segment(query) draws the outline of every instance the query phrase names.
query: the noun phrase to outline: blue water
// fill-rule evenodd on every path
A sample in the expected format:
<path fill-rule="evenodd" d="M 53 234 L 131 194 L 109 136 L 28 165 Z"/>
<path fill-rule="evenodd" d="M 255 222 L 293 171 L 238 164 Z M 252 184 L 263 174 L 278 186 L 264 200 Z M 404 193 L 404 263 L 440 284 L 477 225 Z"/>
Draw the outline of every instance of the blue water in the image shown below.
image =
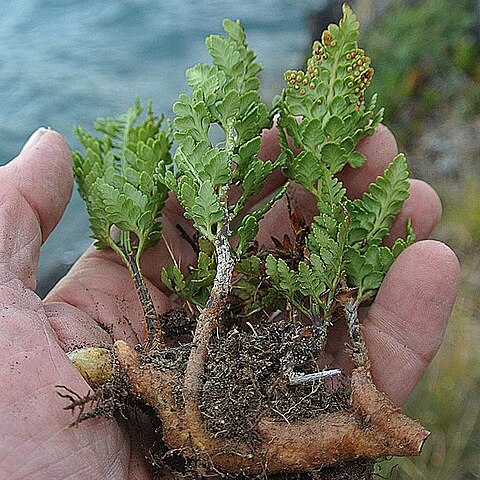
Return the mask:
<path fill-rule="evenodd" d="M 320 0 L 243 0 L 212 0 L 204 1 L 182 0 L 0 0 L 0 163 L 5 163 L 16 155 L 27 137 L 39 126 L 50 126 L 63 134 L 74 149 L 78 146 L 71 133 L 73 123 L 88 127 L 96 117 L 123 113 L 137 94 L 143 100 L 152 98 L 156 111 L 171 115 L 171 105 L 181 91 L 186 91 L 184 72 L 191 64 L 208 61 L 204 45 L 204 36 L 221 31 L 221 20 L 226 17 L 241 20 L 246 28 L 250 45 L 264 66 L 262 94 L 267 102 L 281 89 L 283 69 L 300 65 L 308 42 L 306 19 L 309 11 L 326 3 Z M 69 266 L 90 243 L 88 224 L 83 204 L 75 193 L 62 221 L 42 250 L 39 291 L 44 292 L 52 278 Z"/>

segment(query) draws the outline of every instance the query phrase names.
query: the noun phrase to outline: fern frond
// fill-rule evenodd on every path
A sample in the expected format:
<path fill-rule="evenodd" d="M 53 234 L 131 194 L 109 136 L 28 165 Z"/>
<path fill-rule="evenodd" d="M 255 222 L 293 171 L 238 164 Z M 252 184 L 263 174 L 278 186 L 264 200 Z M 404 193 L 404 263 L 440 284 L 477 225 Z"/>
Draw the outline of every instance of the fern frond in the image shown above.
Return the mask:
<path fill-rule="evenodd" d="M 383 175 L 378 177 L 376 181 L 370 185 L 368 191 L 359 199 L 353 202 L 352 210 L 350 236 L 350 244 L 362 247 L 372 244 L 379 244 L 388 233 L 395 217 L 400 211 L 409 194 L 408 169 L 404 154 L 399 154 L 392 162 Z"/>

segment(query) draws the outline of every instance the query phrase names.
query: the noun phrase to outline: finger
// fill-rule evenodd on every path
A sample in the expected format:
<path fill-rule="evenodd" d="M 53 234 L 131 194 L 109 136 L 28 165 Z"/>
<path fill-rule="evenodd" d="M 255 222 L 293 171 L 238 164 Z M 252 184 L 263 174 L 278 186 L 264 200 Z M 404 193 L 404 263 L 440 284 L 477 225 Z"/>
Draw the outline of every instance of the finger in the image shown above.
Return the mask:
<path fill-rule="evenodd" d="M 71 196 L 72 186 L 72 172 L 70 154 L 67 144 L 59 134 L 50 130 L 42 129 L 35 133 L 19 155 L 7 165 L 0 168 L 0 276 L 2 281 L 7 281 L 12 277 L 19 278 L 28 288 L 35 289 L 38 259 L 40 247 L 59 221 Z"/>
<path fill-rule="evenodd" d="M 391 246 L 398 237 L 405 237 L 406 223 L 410 219 L 417 240 L 428 239 L 441 217 L 441 202 L 432 187 L 420 180 L 410 180 L 410 195 L 392 226 L 390 235 L 386 238 L 386 244 Z M 287 201 L 285 197 L 277 201 L 261 222 L 257 239 L 260 244 L 268 248 L 272 246 L 271 235 L 280 239 L 285 235 L 294 236 L 288 210 Z M 309 224 L 317 212 L 315 198 L 298 184 L 292 184 L 288 190 L 291 206 L 298 209 Z"/>
<path fill-rule="evenodd" d="M 0 470 L 6 474 L 5 478 L 39 478 L 39 472 L 45 472 L 45 477 L 40 473 L 40 478 L 76 478 L 79 465 L 89 465 L 81 471 L 89 478 L 117 478 L 120 470 L 126 471 L 128 464 L 128 448 L 125 436 L 114 421 L 100 420 L 71 429 L 66 428 L 72 420 L 71 413 L 64 410 L 68 401 L 57 396 L 57 385 L 64 385 L 83 396 L 90 389 L 61 348 L 42 308 L 41 300 L 30 290 L 21 287 L 19 279 L 0 285 L 0 377 L 2 389 L 0 397 L 0 430 L 2 434 L 2 445 L 0 459 Z M 29 461 L 19 462 L 19 452 Z M 113 477 L 110 472 L 113 465 L 117 468 Z"/>
<path fill-rule="evenodd" d="M 115 423 L 100 420 L 89 428 L 87 436 L 85 428 L 65 429 L 71 421 L 69 412 L 64 411 L 65 401 L 56 395 L 55 385 L 65 384 L 77 392 L 85 393 L 89 388 L 63 352 L 43 310 L 41 300 L 33 292 L 40 245 L 48 236 L 60 218 L 71 193 L 72 179 L 68 147 L 60 135 L 50 131 L 39 131 L 14 161 L 0 169 L 0 332 L 0 383 L 2 390 L 0 397 L 0 411 L 2 438 L 2 465 L 8 478 L 19 476 L 31 479 L 41 471 L 50 477 L 75 475 L 75 467 L 86 460 L 89 471 L 105 472 L 104 458 L 126 458 L 120 451 L 126 450 L 124 436 Z M 98 446 L 93 456 L 87 437 Z M 20 450 L 30 460 L 18 463 Z M 75 457 L 77 463 L 65 463 L 65 458 Z M 37 452 L 49 452 L 40 456 Z M 40 420 L 48 417 L 48 422 Z"/>
<path fill-rule="evenodd" d="M 389 396 L 396 404 L 401 405 L 412 391 L 440 346 L 453 305 L 460 276 L 459 263 L 454 253 L 442 243 L 428 240 L 414 244 L 401 254 L 389 271 L 366 317 L 363 329 L 371 363 L 374 380 L 378 388 Z"/>
<path fill-rule="evenodd" d="M 91 317 L 87 314 L 68 304 L 59 302 L 51 302 L 44 305 L 45 312 L 50 325 L 55 332 L 59 344 L 63 350 L 67 352 L 80 347 L 95 346 L 111 344 L 113 339 L 110 333 Z"/>
<path fill-rule="evenodd" d="M 97 293 L 103 295 L 120 289 L 130 295 L 135 291 L 133 282 L 121 258 L 111 250 L 98 250 L 92 247 L 87 250 L 66 275 L 52 290 L 45 298 L 45 302 L 64 301 L 68 298 L 68 303 L 82 308 L 83 311 L 87 311 L 84 302 L 85 290 L 82 285 L 94 285 Z M 192 246 L 194 231 L 192 223 L 183 217 L 183 211 L 176 198 L 172 194 L 167 202 L 162 218 L 162 237 L 158 244 L 145 251 L 141 259 L 141 266 L 143 275 L 153 287 L 165 295 L 159 295 L 161 313 L 165 304 L 171 304 L 167 298 L 171 292 L 161 283 L 161 276 L 162 268 L 170 264 L 175 264 L 181 269 L 183 273 L 187 274 L 190 266 L 196 264 L 196 252 Z M 106 328 L 110 328 L 112 320 L 120 311 L 110 301 L 109 308 L 105 310 L 94 309 L 96 313 L 93 317 L 101 322 Z M 116 275 L 108 279 L 101 271 L 113 273 L 114 264 Z M 77 302 L 75 298 L 76 294 L 81 297 Z M 190 241 L 186 240 L 186 236 L 190 237 Z M 65 290 L 69 292 L 67 296 Z M 101 310 L 102 314 L 98 315 Z"/>
<path fill-rule="evenodd" d="M 259 153 L 259 158 L 265 161 L 269 160 L 273 161 L 277 159 L 282 152 L 279 142 L 279 137 L 278 139 L 279 132 L 277 127 L 273 126 L 272 128 L 263 130 L 262 134 L 262 138 L 261 147 Z"/>
<path fill-rule="evenodd" d="M 364 165 L 358 169 L 346 168 L 339 174 L 339 179 L 344 183 L 349 198 L 358 198 L 367 190 L 369 185 L 380 175 L 384 172 L 398 152 L 396 140 L 388 128 L 380 124 L 372 136 L 361 139 L 357 149 L 364 154 L 367 159 Z M 420 185 L 417 181 L 412 181 L 411 194 L 404 212 L 395 223 L 391 236 L 388 241 L 392 243 L 397 237 L 405 235 L 405 228 L 408 218 L 412 218 L 412 222 L 418 239 L 426 238 L 438 221 L 441 210 L 440 203 L 434 191 L 425 184 Z M 270 235 L 281 237 L 285 233 L 292 234 L 286 199 L 282 199 L 276 203 L 261 223 L 260 231 L 257 238 L 260 244 L 271 245 Z M 296 206 L 303 213 L 306 220 L 310 221 L 317 212 L 314 196 L 294 184 L 289 189 L 289 195 L 291 204 Z M 262 154 L 266 156 L 274 156 L 280 153 L 276 128 L 264 132 L 264 142 L 262 146 Z M 253 198 L 248 203 L 248 208 L 254 208 L 256 204 L 280 186 L 286 180 L 278 173 L 267 181 L 264 189 L 258 198 Z"/>
<path fill-rule="evenodd" d="M 405 236 L 405 231 L 408 220 L 411 219 L 413 230 L 415 234 L 416 240 L 423 240 L 429 238 L 440 219 L 442 214 L 442 205 L 437 193 L 431 186 L 422 181 L 414 179 L 410 181 L 410 196 L 405 202 L 401 211 L 396 218 L 393 224 L 389 235 L 386 239 L 386 244 L 391 246 L 396 239 Z"/>
<path fill-rule="evenodd" d="M 281 169 L 276 169 L 267 177 L 259 194 L 248 198 L 243 209 L 244 212 L 247 212 L 253 207 L 261 202 L 284 184 L 287 179 L 283 174 Z M 270 129 L 264 129 L 261 136 L 261 146 L 258 155 L 260 160 L 275 162 L 278 157 L 281 153 L 278 137 L 278 128 L 275 126 Z M 242 188 L 239 186 L 232 186 L 229 191 L 229 200 L 230 204 L 236 204 L 242 193 Z"/>
<path fill-rule="evenodd" d="M 142 264 L 145 276 L 158 288 L 167 294 L 167 290 L 162 284 L 160 277 L 161 270 L 164 266 L 173 263 L 179 266 L 185 275 L 188 271 L 188 265 L 195 265 L 196 259 L 196 254 L 187 240 L 179 234 L 178 224 L 193 239 L 194 232 L 192 224 L 183 217 L 183 210 L 176 199 L 171 195 L 166 205 L 163 215 L 163 237 L 159 244 L 145 252 Z M 368 163 L 354 173 L 362 175 L 364 180 L 357 182 L 357 186 L 376 178 L 388 165 L 396 152 L 396 143 L 393 136 L 386 127 L 380 126 L 372 138 L 366 139 L 361 146 L 363 153 L 371 156 Z M 263 160 L 275 160 L 281 152 L 278 140 L 278 129 L 274 127 L 263 131 L 261 149 L 259 155 Z M 289 189 L 289 194 L 293 205 L 299 205 L 308 220 L 316 213 L 314 197 L 297 185 L 292 185 Z M 260 194 L 248 200 L 246 209 L 252 208 L 271 194 L 284 183 L 286 179 L 278 169 L 267 180 Z M 282 208 L 287 215 L 286 200 L 282 199 L 277 206 Z M 93 251 L 89 252 L 97 257 L 105 254 Z M 289 228 L 288 214 L 285 222 L 280 223 Z M 110 256 L 110 259 L 120 264 L 121 260 Z M 263 230 L 267 230 L 265 226 L 269 220 L 263 222 Z M 271 220 L 276 217 L 269 217 Z M 347 175 L 347 180 L 351 180 Z M 278 233 L 283 235 L 283 231 Z"/>
<path fill-rule="evenodd" d="M 288 202 L 290 201 L 291 210 L 296 209 L 303 215 L 308 224 L 317 213 L 315 198 L 300 185 L 294 183 L 289 186 L 287 192 L 288 198 L 284 196 L 276 202 L 259 223 L 259 231 L 256 238 L 260 246 L 269 248 L 273 246 L 272 236 L 281 240 L 286 233 L 292 239 L 294 234 L 291 220 L 289 214 Z"/>
<path fill-rule="evenodd" d="M 371 183 L 375 181 L 378 176 L 383 174 L 391 162 L 398 153 L 398 148 L 395 138 L 388 128 L 380 124 L 372 136 L 366 137 L 359 142 L 357 149 L 367 158 L 363 166 L 355 169 L 347 166 L 338 176 L 346 188 L 348 196 L 352 199 L 360 197 L 368 188 Z"/>
<path fill-rule="evenodd" d="M 384 172 L 393 159 L 398 153 L 398 149 L 396 141 L 393 135 L 388 128 L 380 124 L 373 135 L 365 138 L 360 141 L 357 149 L 366 156 L 367 160 L 362 167 L 355 169 L 346 167 L 338 176 L 347 189 L 348 198 L 358 198 L 367 190 L 370 183 L 374 182 L 376 178 Z M 272 129 L 264 131 L 262 137 L 262 144 L 259 157 L 265 160 L 275 160 L 280 155 L 281 151 L 278 139 L 278 129 L 274 126 Z M 247 203 L 246 208 L 250 209 L 277 190 L 281 185 L 285 183 L 286 179 L 278 169 L 267 179 L 261 193 L 256 197 L 252 197 Z"/>

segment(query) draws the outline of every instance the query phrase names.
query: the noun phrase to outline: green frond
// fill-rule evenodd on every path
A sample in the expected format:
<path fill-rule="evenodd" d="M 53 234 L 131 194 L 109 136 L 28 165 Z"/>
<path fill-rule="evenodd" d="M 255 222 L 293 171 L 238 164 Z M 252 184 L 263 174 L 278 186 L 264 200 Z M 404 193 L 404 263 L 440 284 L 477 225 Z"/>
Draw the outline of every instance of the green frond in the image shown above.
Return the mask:
<path fill-rule="evenodd" d="M 212 231 L 213 227 L 222 221 L 224 214 L 217 195 L 215 193 L 213 185 L 209 182 L 205 180 L 199 188 L 198 193 L 195 197 L 194 204 L 190 206 L 186 209 L 186 213 L 193 220 L 195 225 L 199 232 L 209 240 L 214 241 L 216 235 L 216 231 Z"/>
<path fill-rule="evenodd" d="M 177 169 L 176 175 L 166 173 L 165 182 L 176 194 L 185 211 L 185 216 L 193 220 L 194 226 L 201 236 L 213 243 L 221 231 L 224 223 L 231 225 L 227 230 L 229 237 L 237 235 L 239 239 L 236 258 L 242 257 L 258 231 L 258 223 L 265 213 L 263 209 L 245 215 L 240 223 L 234 219 L 243 212 L 243 208 L 250 197 L 260 192 L 266 179 L 277 165 L 270 161 L 263 161 L 258 158 L 262 130 L 271 125 L 271 115 L 265 104 L 261 102 L 259 90 L 260 83 L 258 76 L 262 68 L 256 61 L 255 53 L 248 48 L 246 35 L 240 22 L 226 19 L 223 23 L 226 36 L 212 35 L 205 40 L 212 64 L 197 64 L 186 71 L 187 82 L 192 91 L 190 95 L 181 94 L 173 109 L 175 116 L 175 138 L 178 144 L 174 159 Z M 212 143 L 210 132 L 213 125 L 223 131 L 224 139 L 217 144 Z M 229 191 L 232 186 L 240 187 L 240 197 L 230 205 L 228 199 Z M 194 282 L 192 275 L 186 279 L 188 289 L 200 285 L 199 281 Z M 198 264 L 193 271 L 206 273 Z M 208 282 L 202 285 L 209 288 Z M 214 279 L 209 275 L 209 282 Z"/>
<path fill-rule="evenodd" d="M 408 168 L 404 154 L 399 154 L 392 162 L 383 175 L 378 177 L 376 181 L 370 185 L 368 190 L 361 198 L 353 202 L 351 218 L 350 244 L 362 247 L 371 244 L 379 244 L 388 233 L 395 217 L 400 211 L 409 194 Z"/>
<path fill-rule="evenodd" d="M 291 158 L 291 165 L 286 164 L 293 178 L 311 191 L 316 188 L 316 183 L 321 175 L 321 169 L 327 169 L 332 175 L 338 172 L 346 165 L 356 168 L 362 165 L 366 159 L 354 149 L 361 138 L 373 133 L 381 118 L 381 113 L 375 111 L 375 99 L 367 105 L 365 101 L 365 92 L 371 81 L 374 72 L 370 65 L 370 60 L 357 45 L 358 31 L 359 26 L 355 16 L 348 6 L 343 7 L 343 18 L 338 25 L 332 25 L 322 34 L 322 39 L 314 42 L 312 49 L 312 56 L 308 59 L 306 71 L 298 70 L 288 70 L 285 74 L 286 87 L 279 103 L 280 113 L 279 125 L 291 136 L 295 145 L 308 153 L 304 162 Z"/>
<path fill-rule="evenodd" d="M 164 117 L 155 117 L 149 104 L 144 120 L 140 120 L 143 111 L 138 98 L 126 114 L 111 118 L 97 120 L 94 125 L 94 130 L 101 136 L 96 136 L 79 127 L 74 132 L 85 150 L 85 154 L 73 152 L 73 167 L 80 194 L 85 200 L 92 230 L 98 248 L 114 247 L 118 243 L 111 238 L 110 232 L 113 225 L 128 235 L 134 233 L 138 240 L 138 249 L 144 249 L 158 241 L 161 225 L 158 220 L 168 193 L 164 178 L 165 173 L 172 168 L 172 159 L 169 152 L 171 144 L 169 127 L 163 129 Z M 123 249 L 132 245 L 121 245 Z"/>
<path fill-rule="evenodd" d="M 382 244 L 408 195 L 408 172 L 404 155 L 399 155 L 360 199 L 351 201 L 336 174 L 345 167 L 360 168 L 367 159 L 356 148 L 361 138 L 373 134 L 382 118 L 382 110 L 377 108 L 375 94 L 368 103 L 364 97 L 374 75 L 370 59 L 358 45 L 359 25 L 350 7 L 343 6 L 343 17 L 338 25 L 330 25 L 319 40 L 315 41 L 305 70 L 288 70 L 285 74 L 286 86 L 271 111 L 261 100 L 259 74 L 263 69 L 250 49 L 241 22 L 227 19 L 223 23 L 225 35 L 211 35 L 205 40 L 211 63 L 194 65 L 185 72 L 190 94 L 181 94 L 174 106 L 174 134 L 164 119 L 153 114 L 150 103 L 144 111 L 138 99 L 124 115 L 99 120 L 94 124 L 95 135 L 79 127 L 74 131 L 84 148 L 84 153 L 73 152 L 73 166 L 80 193 L 86 202 L 93 234 L 99 248 L 111 248 L 138 254 L 161 237 L 160 215 L 169 191 L 173 191 L 197 231 L 200 250 L 197 261 L 185 274 L 176 266 L 165 267 L 161 281 L 177 295 L 193 305 L 204 306 L 215 276 L 217 258 L 214 246 L 220 240 L 232 241 L 232 256 L 237 263 L 234 290 L 247 309 L 264 304 L 285 306 L 286 301 L 318 324 L 320 314 L 327 325 L 338 306 L 338 295 L 350 287 L 358 288 L 358 299 L 365 299 L 374 295 L 395 258 L 414 241 L 410 222 L 404 239 L 397 239 L 390 248 Z M 308 227 L 293 214 L 291 218 L 296 237 L 294 247 L 285 240 L 281 259 L 262 253 L 255 241 L 260 222 L 276 201 L 285 194 L 288 183 L 261 207 L 246 213 L 245 208 L 251 198 L 260 193 L 268 177 L 281 166 L 289 179 L 301 185 L 314 196 L 318 213 Z M 262 130 L 271 126 L 273 117 L 277 112 L 281 153 L 278 159 L 259 159 Z M 173 161 L 169 153 L 172 135 L 178 144 Z M 121 230 L 120 240 L 111 238 L 112 225 Z M 223 138 L 214 145 L 212 130 L 223 133 Z M 291 142 L 301 151 L 295 155 Z"/>
<path fill-rule="evenodd" d="M 321 301 L 313 295 L 315 285 L 310 272 L 315 272 L 324 289 L 321 302 L 327 316 L 341 284 L 358 287 L 360 296 L 376 291 L 392 262 L 411 240 L 398 240 L 392 249 L 383 246 L 382 241 L 389 231 L 394 219 L 408 196 L 408 172 L 404 156 L 398 156 L 384 174 L 373 183 L 361 199 L 350 201 L 341 182 L 335 175 L 346 166 L 357 168 L 363 165 L 367 159 L 356 148 L 360 139 L 373 133 L 381 120 L 383 111 L 376 108 L 376 94 L 369 102 L 365 102 L 365 93 L 372 80 L 373 72 L 370 59 L 357 44 L 359 24 L 349 6 L 343 6 L 343 19 L 336 25 L 330 25 L 321 38 L 313 43 L 311 56 L 308 60 L 306 70 L 288 70 L 285 74 L 286 86 L 277 104 L 280 114 L 279 125 L 281 129 L 280 142 L 285 170 L 289 178 L 297 182 L 315 196 L 319 215 L 314 219 L 307 241 L 306 257 L 296 272 L 302 280 L 302 292 L 319 306 Z M 294 154 L 287 140 L 287 134 L 301 151 L 298 155 Z M 274 284 L 278 276 L 272 277 Z"/>
<path fill-rule="evenodd" d="M 295 295 L 299 289 L 298 278 L 297 274 L 292 270 L 288 266 L 284 260 L 280 258 L 276 258 L 272 255 L 269 255 L 266 260 L 266 272 L 273 285 L 277 289 L 292 302 L 294 302 Z"/>

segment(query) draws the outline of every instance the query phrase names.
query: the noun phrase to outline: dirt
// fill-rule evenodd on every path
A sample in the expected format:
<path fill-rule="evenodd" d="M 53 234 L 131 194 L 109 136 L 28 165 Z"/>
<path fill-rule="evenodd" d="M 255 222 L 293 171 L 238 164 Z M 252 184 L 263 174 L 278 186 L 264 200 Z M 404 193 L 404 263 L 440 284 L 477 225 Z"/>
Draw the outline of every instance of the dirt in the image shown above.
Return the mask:
<path fill-rule="evenodd" d="M 254 478 L 241 475 L 234 476 L 230 475 L 208 475 L 208 478 L 224 478 L 230 480 L 327 480 L 371 480 L 374 467 L 374 462 L 366 460 L 358 460 L 360 461 L 350 462 L 313 472 L 301 474 L 263 475 Z M 154 477 L 157 480 L 163 480 L 166 478 L 171 478 L 177 480 L 199 480 L 200 477 L 183 464 L 180 472 L 174 473 L 169 469 L 164 466 L 158 468 Z M 166 456 L 163 456 L 161 461 L 165 461 Z M 176 466 L 179 466 L 178 460 Z"/>
<path fill-rule="evenodd" d="M 223 336 L 216 336 L 211 344 L 207 360 L 200 408 L 205 418 L 207 428 L 217 436 L 244 441 L 255 442 L 255 428 L 259 420 L 264 416 L 289 423 L 301 419 L 311 418 L 323 413 L 348 409 L 349 392 L 347 388 L 341 384 L 334 386 L 331 380 L 312 382 L 294 386 L 290 385 L 290 376 L 312 373 L 320 370 L 315 360 L 319 353 L 314 337 L 305 336 L 305 327 L 299 323 L 295 324 L 284 318 L 253 326 L 247 331 L 243 331 L 238 328 L 232 329 Z"/>

